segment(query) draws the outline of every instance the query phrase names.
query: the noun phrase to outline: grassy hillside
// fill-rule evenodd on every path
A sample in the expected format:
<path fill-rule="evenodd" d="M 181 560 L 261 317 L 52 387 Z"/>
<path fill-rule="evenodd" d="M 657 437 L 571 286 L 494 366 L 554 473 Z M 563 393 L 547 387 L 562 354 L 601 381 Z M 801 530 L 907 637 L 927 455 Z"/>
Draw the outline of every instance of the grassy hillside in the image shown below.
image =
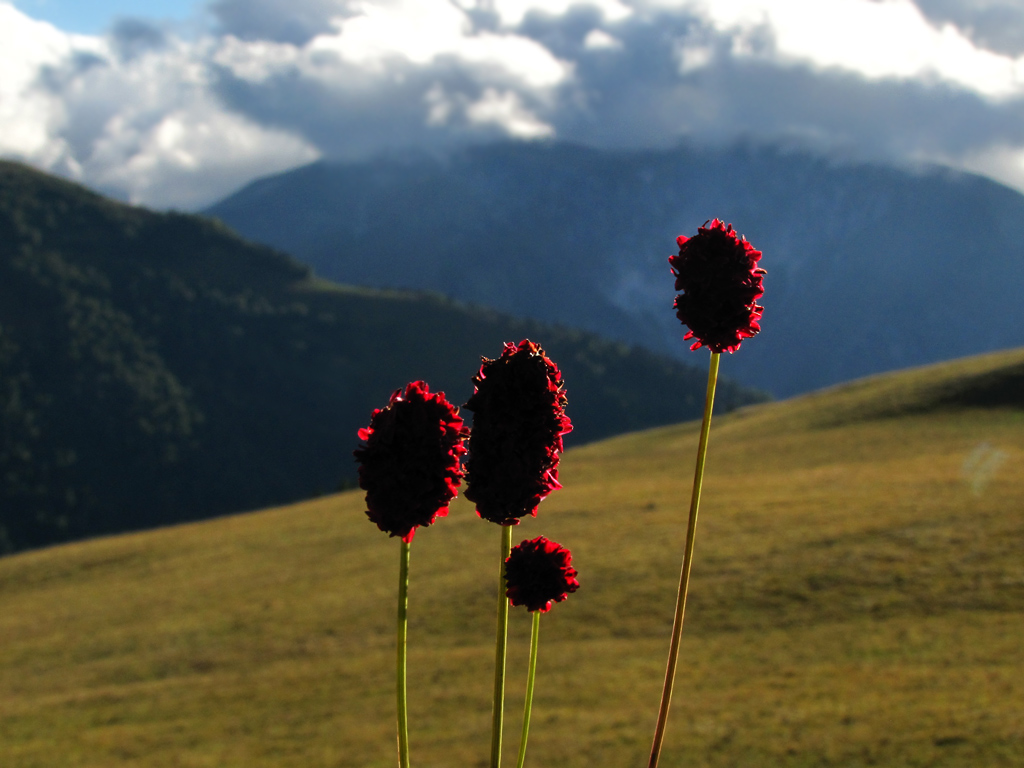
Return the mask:
<path fill-rule="evenodd" d="M 795 400 L 743 409 L 715 421 L 678 686 L 664 758 L 665 766 L 1018 766 L 1024 763 L 1024 420 L 1024 349 L 852 384 Z M 11 768 L 35 766 L 393 766 L 393 633 L 398 546 L 365 519 L 359 493 L 347 493 L 285 508 L 15 555 L 0 562 L 0 763 Z M 544 619 L 529 766 L 624 768 L 645 765 L 663 671 L 698 427 L 689 423 L 627 435 L 571 450 L 564 459 L 564 486 L 515 532 L 514 540 L 543 533 L 571 547 L 583 587 Z M 412 757 L 419 766 L 485 766 L 488 740 L 495 558 L 499 534 L 460 501 L 448 519 L 417 535 L 412 550 L 410 690 Z M 516 610 L 510 651 L 509 760 L 513 759 L 527 648 L 528 617 Z"/>
<path fill-rule="evenodd" d="M 161 214 L 109 201 L 80 187 L 13 163 L 0 162 L 0 552 L 283 503 L 334 491 L 356 474 L 351 454 L 356 431 L 398 386 L 422 378 L 460 404 L 469 397 L 481 355 L 498 356 L 504 342 L 530 337 L 541 342 L 566 373 L 576 444 L 635 429 L 698 415 L 705 377 L 697 368 L 585 334 L 530 322 L 423 294 L 363 290 L 322 281 L 286 255 L 246 242 L 217 222 L 176 213 Z M 725 383 L 726 408 L 764 398 L 733 383 Z M 397 251 L 389 257 L 399 270 L 409 254 Z"/>

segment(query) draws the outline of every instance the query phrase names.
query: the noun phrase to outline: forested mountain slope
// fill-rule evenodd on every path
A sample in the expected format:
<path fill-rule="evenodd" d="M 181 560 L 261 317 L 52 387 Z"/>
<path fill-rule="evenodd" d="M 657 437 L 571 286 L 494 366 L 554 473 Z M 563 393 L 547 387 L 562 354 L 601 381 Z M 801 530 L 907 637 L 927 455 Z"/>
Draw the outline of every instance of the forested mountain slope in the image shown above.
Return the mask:
<path fill-rule="evenodd" d="M 640 427 L 695 417 L 703 400 L 704 372 L 586 334 L 525 321 L 429 295 L 348 288 L 316 279 L 308 268 L 272 249 L 247 243 L 219 223 L 182 213 L 157 213 L 112 202 L 72 184 L 11 163 L 0 163 L 0 551 L 260 507 L 330 492 L 354 478 L 355 432 L 397 387 L 420 377 L 461 404 L 468 398 L 481 355 L 498 356 L 504 342 L 530 337 L 540 341 L 565 370 L 576 444 Z M 726 409 L 761 397 L 726 381 L 721 400 Z"/>

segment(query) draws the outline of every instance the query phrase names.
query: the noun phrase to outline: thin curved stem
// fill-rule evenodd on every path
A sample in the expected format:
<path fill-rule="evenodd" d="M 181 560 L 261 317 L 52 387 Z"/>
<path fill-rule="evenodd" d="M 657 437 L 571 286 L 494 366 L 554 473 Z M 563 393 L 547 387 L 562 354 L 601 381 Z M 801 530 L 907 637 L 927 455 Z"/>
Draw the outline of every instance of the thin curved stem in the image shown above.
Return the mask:
<path fill-rule="evenodd" d="M 656 768 L 660 757 L 674 685 L 693 553 L 697 519 L 710 427 L 720 357 L 720 353 L 711 353 L 705 405 L 699 442 L 691 499 L 685 549 L 674 617 L 670 649 L 657 724 L 648 768 Z"/>
<path fill-rule="evenodd" d="M 501 559 L 500 564 L 498 597 L 494 692 L 492 708 L 492 719 L 491 768 L 499 768 L 501 759 L 504 695 L 504 685 L 507 651 L 508 610 L 509 602 L 506 594 L 505 561 L 508 557 L 511 549 L 511 526 L 502 525 Z"/>
<path fill-rule="evenodd" d="M 517 768 L 523 768 L 525 761 L 526 750 L 533 700 L 539 640 L 540 610 L 533 612 L 529 667 L 521 739 L 517 764 Z"/>
<path fill-rule="evenodd" d="M 397 685 L 398 747 L 400 768 L 410 768 L 409 749 L 407 693 L 407 638 L 408 580 L 410 553 L 410 542 L 401 541 L 398 610 L 396 679 Z"/>

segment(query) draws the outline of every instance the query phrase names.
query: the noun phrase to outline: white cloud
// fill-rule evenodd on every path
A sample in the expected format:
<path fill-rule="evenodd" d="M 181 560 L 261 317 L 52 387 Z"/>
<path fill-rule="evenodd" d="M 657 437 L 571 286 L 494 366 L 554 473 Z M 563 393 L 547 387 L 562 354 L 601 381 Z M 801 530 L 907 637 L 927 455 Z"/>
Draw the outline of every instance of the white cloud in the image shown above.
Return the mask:
<path fill-rule="evenodd" d="M 583 41 L 583 48 L 590 50 L 618 50 L 623 47 L 622 43 L 617 39 L 604 30 L 599 28 L 594 28 L 588 32 Z"/>
<path fill-rule="evenodd" d="M 242 114 L 229 111 L 213 95 L 203 57 L 204 49 L 173 40 L 170 45 L 121 60 L 112 39 L 64 34 L 48 24 L 33 21 L 8 4 L 0 2 L 0 50 L 4 50 L 4 67 L 0 69 L 0 153 L 83 181 L 133 201 L 160 206 L 197 207 L 212 202 L 251 178 L 255 167 L 280 170 L 317 158 L 319 152 L 301 138 L 271 127 L 264 127 Z"/>
<path fill-rule="evenodd" d="M 56 65 L 70 56 L 78 45 L 84 48 L 95 47 L 90 40 L 66 35 L 47 23 L 35 21 L 20 13 L 10 4 L 0 2 L 0 49 L 3 53 L 3 65 L 0 70 L 0 152 L 47 164 L 55 163 L 63 153 L 60 147 L 51 140 L 52 127 L 62 119 L 63 110 L 60 100 L 38 87 L 37 83 L 42 68 Z"/>
<path fill-rule="evenodd" d="M 470 21 L 463 12 L 445 0 L 402 0 L 384 3 L 359 2 L 354 5 L 352 15 L 336 19 L 334 23 L 338 30 L 336 34 L 321 34 L 313 43 L 313 50 L 331 50 L 349 62 L 382 69 L 390 57 L 402 57 L 414 64 L 423 65 L 432 62 L 439 54 L 459 52 L 466 40 Z"/>
<path fill-rule="evenodd" d="M 540 121 L 528 110 L 524 108 L 517 94 L 509 91 L 501 92 L 493 88 L 486 88 L 480 100 L 468 107 L 467 116 L 472 123 L 483 125 L 491 124 L 499 126 L 513 137 L 528 139 L 546 138 L 555 134 L 552 127 Z"/>
<path fill-rule="evenodd" d="M 492 0 L 488 2 L 482 0 L 474 5 L 493 8 L 504 27 L 518 27 L 527 15 L 532 12 L 561 17 L 573 8 L 593 8 L 608 22 L 619 22 L 633 15 L 633 8 L 616 0 Z"/>
<path fill-rule="evenodd" d="M 198 208 L 211 203 L 250 180 L 254 167 L 266 168 L 266 174 L 280 171 L 317 159 L 318 153 L 311 146 L 286 132 L 264 128 L 203 98 L 195 98 L 178 110 L 164 115 L 155 124 L 133 119 L 136 114 L 116 115 L 98 140 L 83 172 L 92 183 L 104 188 L 127 191 L 130 200 L 160 207 Z"/>
<path fill-rule="evenodd" d="M 300 65 L 301 49 L 292 44 L 267 41 L 243 41 L 231 35 L 221 38 L 220 44 L 213 53 L 211 60 L 216 64 L 229 70 L 235 77 L 251 83 L 258 84 L 266 81 L 282 71 Z"/>
<path fill-rule="evenodd" d="M 709 28 L 695 25 L 692 29 L 676 41 L 675 52 L 680 74 L 684 75 L 704 68 L 714 63 L 719 42 Z M 730 48 L 736 48 L 733 44 Z"/>
<path fill-rule="evenodd" d="M 470 74 L 483 70 L 485 79 L 499 77 L 532 89 L 554 88 L 571 77 L 572 63 L 560 61 L 540 43 L 522 35 L 474 30 L 470 17 L 447 0 L 391 0 L 387 2 L 360 2 L 352 4 L 345 15 L 339 15 L 332 21 L 333 31 L 318 34 L 302 45 L 259 40 L 247 41 L 228 35 L 221 39 L 213 58 L 216 63 L 230 69 L 233 75 L 251 82 L 261 82 L 287 71 L 326 82 L 339 77 L 342 64 L 357 69 L 367 76 L 386 79 L 404 68 L 425 68 L 447 61 L 464 65 Z"/>
<path fill-rule="evenodd" d="M 1007 97 L 1024 95 L 1024 56 L 1016 58 L 979 47 L 953 24 L 933 25 L 910 0 L 689 0 L 682 2 L 650 3 L 650 7 L 683 8 L 696 14 L 717 31 L 731 35 L 737 43 L 733 51 L 742 56 L 756 56 L 781 63 L 805 64 L 848 71 L 872 79 L 894 78 L 944 82 L 991 97 Z M 752 34 L 770 37 L 770 47 L 745 45 Z"/>
<path fill-rule="evenodd" d="M 216 0 L 211 7 L 220 25 L 192 40 L 135 21 L 102 37 L 72 36 L 32 19 L 0 0 L 0 151 L 146 204 L 200 207 L 251 179 L 324 156 L 357 158 L 391 148 L 439 148 L 502 137 L 567 139 L 603 146 L 665 146 L 685 136 L 710 141 L 798 139 L 824 149 L 877 158 L 935 160 L 984 173 L 1024 190 L 1024 56 L 988 48 L 983 38 L 934 14 L 943 0 L 916 0 L 932 9 L 928 18 L 909 0 Z"/>
<path fill-rule="evenodd" d="M 913 0 L 916 4 L 937 27 L 947 23 L 952 23 L 979 46 L 985 49 L 1014 56 L 1024 55 L 1024 4 L 1019 0 Z"/>
<path fill-rule="evenodd" d="M 319 135 L 319 144 L 332 154 L 347 157 L 383 150 L 395 143 L 445 143 L 459 136 L 534 138 L 554 136 L 554 128 L 539 112 L 556 111 L 559 90 L 573 81 L 573 64 L 558 58 L 537 41 L 514 32 L 478 29 L 464 10 L 446 0 L 391 0 L 379 3 L 357 2 L 332 21 L 333 31 L 316 35 L 302 45 L 244 40 L 229 36 L 220 40 L 211 60 L 235 81 L 220 83 L 239 108 L 260 111 L 259 101 L 295 100 L 298 87 L 318 102 L 307 114 L 309 133 Z M 270 116 L 291 126 L 300 126 L 303 116 L 295 113 Z"/>
<path fill-rule="evenodd" d="M 474 68 L 485 68 L 515 79 L 530 88 L 549 88 L 563 82 L 571 72 L 571 65 L 560 61 L 538 42 L 516 34 L 498 34 L 474 31 L 469 16 L 446 0 L 393 0 L 387 3 L 360 2 L 354 8 L 355 14 L 336 20 L 337 34 L 321 34 L 310 43 L 309 54 L 330 51 L 344 61 L 378 73 L 386 71 L 392 61 L 401 60 L 420 67 L 431 65 L 446 56 Z"/>
<path fill-rule="evenodd" d="M 942 158 L 949 164 L 988 177 L 1020 191 L 1024 192 L 1024 145 L 1011 146 L 1002 142 L 970 151 L 962 157 Z"/>

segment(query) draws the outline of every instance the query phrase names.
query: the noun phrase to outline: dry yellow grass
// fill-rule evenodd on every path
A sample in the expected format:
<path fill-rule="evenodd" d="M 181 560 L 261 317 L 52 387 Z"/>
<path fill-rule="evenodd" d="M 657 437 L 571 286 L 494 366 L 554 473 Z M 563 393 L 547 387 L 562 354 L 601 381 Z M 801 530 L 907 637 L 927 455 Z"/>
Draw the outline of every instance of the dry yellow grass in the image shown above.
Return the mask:
<path fill-rule="evenodd" d="M 664 766 L 1021 766 L 1024 757 L 1024 392 L 1013 397 L 1024 354 L 1020 350 L 858 383 L 797 400 L 747 409 L 714 422 L 680 670 L 663 761 Z M 0 765 L 12 768 L 67 766 L 390 766 L 394 764 L 393 633 L 398 547 L 364 518 L 358 492 L 273 510 L 23 554 L 0 562 Z M 515 532 L 514 540 L 544 534 L 572 548 L 583 588 L 542 619 L 539 671 L 528 765 L 555 768 L 644 765 L 656 714 L 681 551 L 697 427 L 689 424 L 621 437 L 571 451 L 563 460 L 562 489 Z M 413 764 L 464 768 L 486 764 L 498 532 L 459 501 L 448 519 L 418 533 L 413 545 L 410 608 L 410 697 Z M 514 756 L 527 650 L 528 617 L 513 611 L 506 760 Z"/>

